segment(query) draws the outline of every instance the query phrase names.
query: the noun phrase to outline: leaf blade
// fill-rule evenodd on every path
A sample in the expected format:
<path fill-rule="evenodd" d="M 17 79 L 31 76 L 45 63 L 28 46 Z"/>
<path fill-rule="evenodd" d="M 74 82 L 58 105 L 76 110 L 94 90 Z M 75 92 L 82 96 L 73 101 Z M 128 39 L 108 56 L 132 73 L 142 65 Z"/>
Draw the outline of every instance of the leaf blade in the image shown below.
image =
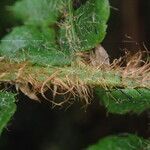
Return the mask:
<path fill-rule="evenodd" d="M 14 94 L 2 91 L 0 91 L 0 134 L 1 134 L 3 130 L 6 126 L 10 119 L 13 115 L 15 113 L 16 109 Z"/>
<path fill-rule="evenodd" d="M 135 150 L 139 149 L 148 150 L 148 147 L 150 147 L 150 143 L 149 141 L 139 137 L 135 135 L 129 134 L 125 134 L 127 135 L 110 136 L 104 138 L 100 140 L 97 144 L 93 145 L 86 149 L 89 150 L 113 150 L 111 149 L 118 150 L 116 149 L 125 150 Z"/>
<path fill-rule="evenodd" d="M 99 89 L 96 89 L 96 93 L 98 97 L 104 106 L 107 108 L 108 112 L 112 113 L 121 114 L 125 114 L 131 112 L 140 114 L 141 113 L 146 110 L 150 108 L 150 89 L 143 88 L 131 89 L 127 88 L 123 89 L 118 89 L 120 88 L 116 89 L 111 90 L 111 89 L 107 91 Z"/>
<path fill-rule="evenodd" d="M 71 51 L 84 51 L 89 50 L 96 47 L 100 42 L 102 42 L 106 34 L 107 25 L 106 24 L 108 20 L 110 12 L 109 4 L 108 0 L 88 0 L 87 2 L 76 10 L 72 10 L 74 8 L 68 9 L 68 15 L 65 22 L 60 26 L 60 33 L 59 42 L 62 49 L 67 49 Z M 68 2 L 68 8 L 69 8 L 70 4 L 71 6 L 72 4 L 71 0 L 69 4 Z"/>

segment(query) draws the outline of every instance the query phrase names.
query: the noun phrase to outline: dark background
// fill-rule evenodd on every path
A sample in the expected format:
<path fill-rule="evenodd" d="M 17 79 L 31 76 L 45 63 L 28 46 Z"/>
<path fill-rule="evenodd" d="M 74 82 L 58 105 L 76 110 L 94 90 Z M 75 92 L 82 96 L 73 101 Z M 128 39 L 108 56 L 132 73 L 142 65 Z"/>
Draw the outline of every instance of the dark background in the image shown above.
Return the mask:
<path fill-rule="evenodd" d="M 128 115 L 116 115 L 108 114 L 104 108 L 100 106 L 98 100 L 93 100 L 92 104 L 86 110 L 82 108 L 82 105 L 77 102 L 66 110 L 65 108 L 60 109 L 60 108 L 51 109 L 50 104 L 44 101 L 40 103 L 30 100 L 22 94 L 18 98 L 17 107 L 17 111 L 8 126 L 5 130 L 0 138 L 0 150 L 80 150 L 84 148 L 93 143 L 97 142 L 99 138 L 101 138 L 111 134 L 133 133 L 146 138 L 150 137 L 150 131 L 148 128 L 149 119 L 148 116 L 148 112 L 145 112 L 140 115 L 126 114 Z M 108 23 L 108 33 L 106 38 L 103 43 L 103 45 L 107 50 L 111 57 L 114 58 L 122 56 L 125 48 L 132 52 L 138 51 L 139 49 L 144 50 L 143 44 L 145 44 L 148 49 L 150 48 L 150 0 L 110 0 L 111 6 L 111 14 L 110 19 Z M 6 6 L 12 4 L 15 0 L 0 0 L 0 38 L 1 38 L 10 31 L 12 27 L 20 23 L 15 21 L 10 14 L 6 12 Z"/>
<path fill-rule="evenodd" d="M 108 33 L 103 45 L 108 49 L 108 52 L 113 58 L 118 57 L 123 54 L 124 54 L 124 49 L 126 49 L 132 52 L 136 52 L 140 50 L 144 51 L 145 50 L 143 46 L 144 44 L 149 50 L 150 46 L 150 1 L 148 0 L 110 0 L 110 3 L 112 7 L 111 12 L 111 16 L 108 25 Z"/>

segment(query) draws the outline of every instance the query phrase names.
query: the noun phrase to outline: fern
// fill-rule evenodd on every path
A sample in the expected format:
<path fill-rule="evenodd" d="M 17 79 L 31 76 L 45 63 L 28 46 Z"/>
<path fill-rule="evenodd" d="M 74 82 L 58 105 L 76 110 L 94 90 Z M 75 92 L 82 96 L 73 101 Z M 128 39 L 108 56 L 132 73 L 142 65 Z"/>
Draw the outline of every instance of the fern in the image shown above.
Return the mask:
<path fill-rule="evenodd" d="M 76 54 L 80 52 L 88 52 L 102 42 L 105 37 L 110 8 L 108 0 L 88 0 L 77 8 L 73 7 L 74 0 L 22 0 L 16 2 L 10 9 L 16 18 L 22 20 L 22 26 L 13 27 L 11 32 L 1 40 L 0 49 L 0 82 L 8 82 L 12 81 L 19 86 L 20 90 L 30 97 L 35 97 L 39 100 L 36 94 L 42 94 L 44 98 L 48 98 L 43 93 L 52 87 L 53 97 L 55 97 L 57 93 L 64 93 L 64 95 L 69 93 L 69 97 L 74 98 L 79 97 L 85 100 L 85 104 L 89 104 L 93 91 L 97 96 L 101 103 L 107 108 L 108 112 L 123 114 L 131 112 L 140 113 L 150 108 L 150 104 L 149 69 L 144 69 L 143 65 L 140 69 L 135 67 L 134 70 L 140 70 L 134 77 L 134 83 L 128 74 L 125 78 L 123 75 L 122 68 L 119 70 L 110 67 L 103 69 L 98 69 L 85 64 L 81 60 Z M 120 147 L 120 143 L 123 143 L 127 149 L 131 149 L 126 143 L 126 141 L 136 147 L 139 146 L 143 149 L 144 140 L 130 135 L 126 138 L 110 137 L 97 145 L 90 148 L 88 150 L 99 149 L 99 145 L 109 150 L 108 145 L 111 144 L 114 149 Z M 2 130 L 15 111 L 16 107 L 14 103 L 14 96 L 5 92 L 0 92 L 0 97 L 5 104 L 0 103 L 0 111 L 1 115 L 0 126 L 0 131 Z M 69 101 L 68 100 L 63 100 L 59 103 L 51 101 L 54 104 L 59 106 Z M 143 77 L 143 71 L 147 78 Z M 31 86 L 27 86 L 29 82 Z M 111 139 L 113 143 L 109 143 Z M 147 63 L 145 68 L 148 68 Z M 140 146 L 140 140 L 142 141 Z"/>

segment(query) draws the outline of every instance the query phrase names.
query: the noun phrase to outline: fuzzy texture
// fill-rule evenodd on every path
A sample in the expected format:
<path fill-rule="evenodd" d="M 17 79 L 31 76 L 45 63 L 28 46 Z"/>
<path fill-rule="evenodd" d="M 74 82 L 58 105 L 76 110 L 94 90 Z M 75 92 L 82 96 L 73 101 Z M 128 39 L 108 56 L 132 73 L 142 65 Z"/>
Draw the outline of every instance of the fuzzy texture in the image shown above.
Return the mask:
<path fill-rule="evenodd" d="M 108 109 L 108 111 L 115 113 L 140 112 L 141 104 L 147 109 L 149 108 L 150 65 L 149 61 L 143 62 L 141 58 L 142 56 L 140 53 L 133 56 L 128 61 L 125 66 L 121 66 L 126 62 L 122 59 L 115 61 L 111 64 L 109 64 L 107 52 L 103 49 L 98 47 L 99 43 L 103 40 L 106 34 L 107 22 L 108 21 L 110 8 L 108 0 L 88 0 L 75 7 L 73 0 L 60 0 L 60 2 L 52 0 L 32 0 L 22 0 L 17 2 L 11 8 L 15 15 L 21 19 L 24 24 L 22 26 L 13 28 L 11 32 L 2 39 L 0 46 L 0 65 L 2 66 L 0 69 L 0 82 L 13 82 L 16 86 L 20 90 L 31 98 L 39 101 L 38 94 L 40 93 L 43 97 L 51 102 L 55 106 L 61 106 L 79 97 L 85 104 L 90 104 L 93 94 L 97 88 L 101 91 L 97 94 L 103 103 Z M 118 102 L 119 96 L 124 98 L 128 105 L 129 97 L 133 97 L 134 101 L 138 102 L 136 105 L 136 112 L 133 107 L 133 103 L 126 106 L 122 101 L 121 106 L 123 110 L 117 109 L 118 104 L 114 102 L 114 99 Z M 147 96 L 143 100 L 141 95 L 136 93 L 134 89 L 138 89 L 145 96 L 144 92 Z M 95 55 L 90 56 L 90 50 L 95 48 Z M 89 58 L 89 62 L 86 61 L 85 54 Z M 62 97 L 65 99 L 59 99 L 57 95 Z M 47 91 L 52 94 L 47 96 Z M 132 96 L 132 91 L 136 95 Z M 143 106 L 141 111 L 144 111 Z M 102 90 L 103 92 L 99 95 Z M 108 95 L 108 90 L 110 94 Z M 124 95 L 129 95 L 125 97 Z"/>
<path fill-rule="evenodd" d="M 126 65 L 126 67 L 119 66 L 119 62 L 123 62 L 118 60 L 118 62 L 114 61 L 114 63 L 109 66 L 105 67 L 95 67 L 85 64 L 81 61 L 75 62 L 69 67 L 44 67 L 36 65 L 26 62 L 18 64 L 9 62 L 5 60 L 0 61 L 2 67 L 0 69 L 0 82 L 11 82 L 15 83 L 17 88 L 18 88 L 24 93 L 32 99 L 40 100 L 37 95 L 40 93 L 43 97 L 49 101 L 55 106 L 63 106 L 63 104 L 69 104 L 73 99 L 80 98 L 85 105 L 90 104 L 93 96 L 93 92 L 96 92 L 100 100 L 105 106 L 109 112 L 121 114 L 131 112 L 140 113 L 146 109 L 150 109 L 150 100 L 149 96 L 150 90 L 150 69 L 149 71 L 150 62 L 145 62 L 142 66 L 140 59 L 133 59 L 136 57 L 141 58 L 141 52 L 132 57 L 130 61 Z M 53 94 L 50 97 L 46 95 L 47 92 Z M 63 96 L 63 98 L 59 99 L 58 96 Z M 98 88 L 101 91 L 97 91 Z"/>

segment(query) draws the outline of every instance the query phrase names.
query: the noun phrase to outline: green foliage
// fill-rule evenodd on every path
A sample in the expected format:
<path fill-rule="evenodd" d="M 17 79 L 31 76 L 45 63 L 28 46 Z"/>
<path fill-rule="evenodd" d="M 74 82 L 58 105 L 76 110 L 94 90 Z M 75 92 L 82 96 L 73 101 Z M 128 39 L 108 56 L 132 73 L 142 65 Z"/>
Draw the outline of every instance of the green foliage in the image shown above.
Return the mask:
<path fill-rule="evenodd" d="M 28 80 L 28 75 L 39 82 L 47 80 L 47 77 L 51 77 L 59 68 L 49 67 L 49 65 L 58 66 L 64 66 L 58 70 L 60 71 L 58 76 L 57 74 L 56 86 L 54 86 L 54 92 L 57 92 L 57 86 L 64 86 L 66 89 L 74 94 L 74 92 L 69 89 L 76 89 L 75 96 L 79 93 L 79 96 L 87 98 L 91 94 L 89 89 L 86 87 L 87 85 L 92 87 L 99 86 L 95 91 L 98 97 L 110 113 L 123 114 L 131 112 L 136 113 L 140 113 L 150 108 L 150 90 L 145 88 L 134 89 L 124 88 L 130 86 L 134 87 L 137 84 L 127 79 L 130 83 L 122 84 L 122 79 L 119 74 L 109 71 L 104 72 L 101 70 L 96 69 L 92 71 L 84 66 L 83 68 L 70 66 L 65 68 L 64 65 L 70 65 L 74 57 L 74 53 L 77 51 L 87 51 L 96 47 L 101 42 L 102 42 L 106 34 L 107 24 L 110 11 L 109 0 L 88 0 L 78 8 L 74 8 L 73 4 L 74 0 L 19 0 L 10 9 L 14 14 L 14 16 L 22 21 L 23 25 L 18 27 L 14 27 L 10 33 L 1 40 L 0 49 L 0 57 L 5 57 L 7 61 L 0 64 L 5 63 L 9 60 L 17 62 L 28 61 L 36 65 L 26 66 L 23 73 L 21 74 L 22 80 Z M 102 139 L 95 145 L 88 148 L 88 150 L 110 150 L 114 149 L 129 150 L 135 150 L 139 149 L 146 150 L 150 149 L 150 143 L 143 139 L 133 135 L 129 135 L 125 136 L 112 136 Z M 2 91 L 0 91 L 0 134 L 10 119 L 15 112 L 16 108 L 14 94 Z M 13 80 L 18 78 L 18 71 L 13 64 L 7 66 L 6 74 L 4 70 L 1 66 L 2 80 L 7 81 Z M 109 87 L 107 91 L 105 89 L 105 84 Z M 50 85 L 44 84 L 47 86 L 52 86 L 50 81 Z M 41 87 L 42 83 L 38 86 Z M 34 84 L 32 88 L 34 89 Z M 4 75 L 6 75 L 4 79 Z"/>
<path fill-rule="evenodd" d="M 16 107 L 15 103 L 14 94 L 2 91 L 0 91 L 0 133 L 1 133 L 3 129 L 7 124 L 10 119 L 15 112 L 16 111 Z"/>
<path fill-rule="evenodd" d="M 57 46 L 55 40 L 55 32 L 53 29 L 49 28 L 42 28 L 40 29 L 36 27 L 32 26 L 20 26 L 22 27 L 18 27 L 14 28 L 12 32 L 4 37 L 0 46 L 1 54 L 3 56 L 5 56 L 10 59 L 18 62 L 28 60 L 31 62 L 36 63 L 42 65 L 64 65 L 71 62 L 70 61 L 69 57 L 66 54 L 62 52 L 57 50 Z"/>
<path fill-rule="evenodd" d="M 14 53 L 20 51 L 18 50 L 32 49 L 30 50 L 34 49 L 41 50 L 49 48 L 50 49 L 54 49 L 55 47 L 54 43 L 55 35 L 53 30 L 49 30 L 48 34 L 46 36 L 45 34 L 40 32 L 36 27 L 30 26 L 21 26 L 23 27 L 18 27 L 14 28 L 12 32 L 4 37 L 2 41 L 1 47 L 2 51 L 2 54 L 7 54 L 8 56 L 10 55 L 14 55 Z M 52 45 L 52 47 L 49 46 Z"/>
<path fill-rule="evenodd" d="M 21 19 L 25 24 L 36 26 L 35 25 L 41 26 L 42 25 L 52 25 L 56 23 L 60 14 L 65 6 L 65 0 L 23 0 L 21 1 L 17 1 L 14 6 L 10 7 L 10 9 L 14 14 L 16 17 L 17 18 Z"/>
<path fill-rule="evenodd" d="M 86 149 L 89 150 L 149 150 L 150 148 L 150 142 L 147 140 L 142 139 L 144 138 L 140 138 L 134 135 L 128 134 L 130 135 L 110 136 L 105 138 L 101 140 L 96 144 L 91 146 L 88 148 Z"/>
<path fill-rule="evenodd" d="M 11 32 L 2 39 L 0 47 L 0 54 L 10 59 L 18 62 L 27 60 L 34 63 L 41 65 L 69 65 L 73 57 L 73 50 L 77 51 L 85 50 L 89 50 L 94 47 L 103 40 L 106 32 L 106 23 L 108 19 L 109 15 L 109 5 L 108 0 L 89 0 L 83 5 L 76 10 L 74 10 L 73 5 L 73 0 L 23 0 L 21 1 L 17 1 L 14 6 L 11 6 L 10 9 L 16 17 L 21 19 L 25 25 L 18 27 L 14 27 Z"/>
<path fill-rule="evenodd" d="M 107 108 L 108 112 L 112 113 L 123 114 L 130 112 L 136 113 L 140 113 L 144 111 L 145 110 L 150 108 L 150 90 L 145 88 L 133 89 L 117 89 L 109 90 L 107 91 L 96 88 L 96 93 L 100 100 L 105 106 Z"/>
<path fill-rule="evenodd" d="M 60 27 L 60 37 L 59 41 L 62 48 L 63 49 L 78 51 L 82 51 L 89 50 L 95 47 L 104 39 L 106 32 L 106 28 L 107 28 L 106 24 L 109 16 L 109 5 L 108 0 L 88 0 L 86 3 L 76 10 L 73 9 L 72 5 L 72 1 L 68 1 L 68 5 L 67 16 L 65 22 L 62 23 Z"/>

